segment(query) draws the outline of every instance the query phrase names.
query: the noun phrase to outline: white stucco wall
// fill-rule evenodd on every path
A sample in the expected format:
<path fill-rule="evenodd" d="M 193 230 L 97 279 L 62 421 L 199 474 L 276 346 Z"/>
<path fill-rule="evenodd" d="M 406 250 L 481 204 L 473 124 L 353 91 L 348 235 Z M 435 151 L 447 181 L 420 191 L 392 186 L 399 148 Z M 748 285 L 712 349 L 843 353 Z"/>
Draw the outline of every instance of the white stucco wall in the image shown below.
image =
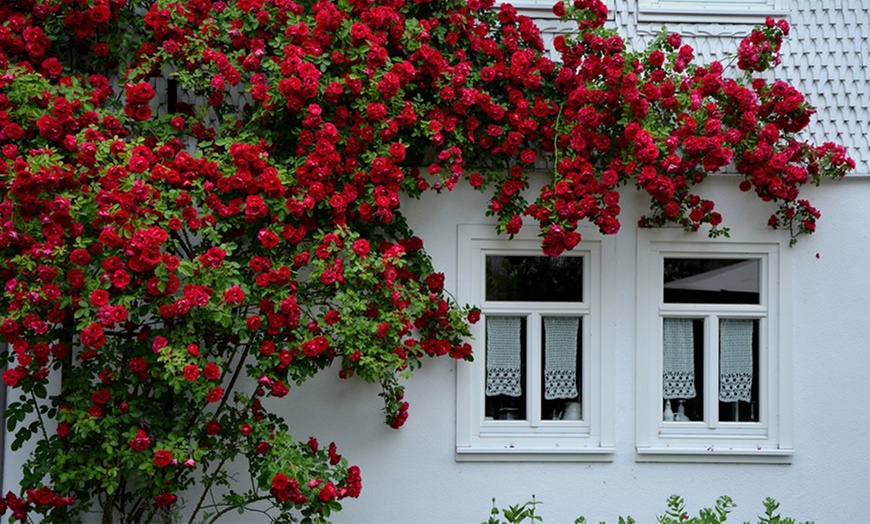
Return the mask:
<path fill-rule="evenodd" d="M 334 521 L 352 523 L 471 523 L 486 520 L 492 496 L 503 505 L 525 501 L 535 493 L 546 522 L 569 522 L 578 516 L 614 522 L 618 514 L 630 514 L 642 522 L 650 522 L 663 511 L 666 498 L 674 492 L 684 496 L 692 510 L 711 505 L 718 495 L 730 495 L 738 503 L 734 520 L 754 519 L 762 510 L 762 500 L 769 495 L 782 502 L 782 513 L 822 523 L 861 522 L 870 507 L 870 410 L 863 404 L 870 396 L 870 383 L 865 378 L 870 365 L 870 323 L 864 321 L 870 282 L 865 271 L 870 235 L 864 214 L 870 194 L 870 179 L 862 178 L 826 184 L 806 191 L 824 213 L 816 235 L 802 239 L 790 253 L 794 264 L 793 347 L 783 349 L 793 352 L 794 438 L 796 451 L 791 465 L 641 463 L 635 461 L 635 236 L 634 219 L 646 206 L 630 201 L 635 191 L 626 192 L 623 231 L 617 236 L 616 337 L 603 343 L 616 356 L 616 452 L 611 463 L 457 463 L 454 458 L 455 368 L 466 364 L 432 360 L 407 384 L 412 413 L 405 427 L 395 432 L 380 423 L 380 400 L 374 387 L 324 376 L 294 391 L 286 405 L 291 427 L 300 439 L 312 435 L 339 442 L 340 452 L 363 469 L 362 499 L 347 502 Z M 456 290 L 456 223 L 486 223 L 483 197 L 468 190 L 440 197 L 431 196 L 406 207 L 415 229 L 429 247 L 437 267 L 446 273 L 448 286 Z M 704 194 L 712 197 L 733 229 L 762 227 L 771 211 L 752 194 L 739 194 L 733 177 L 709 179 Z"/>

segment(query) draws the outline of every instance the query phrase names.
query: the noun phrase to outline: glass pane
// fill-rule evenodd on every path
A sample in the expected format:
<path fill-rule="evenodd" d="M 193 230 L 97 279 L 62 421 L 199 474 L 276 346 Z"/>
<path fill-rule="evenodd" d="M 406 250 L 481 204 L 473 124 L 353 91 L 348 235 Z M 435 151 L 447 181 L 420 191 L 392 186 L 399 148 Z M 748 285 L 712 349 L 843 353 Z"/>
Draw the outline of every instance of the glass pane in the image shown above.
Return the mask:
<path fill-rule="evenodd" d="M 663 323 L 663 408 L 662 421 L 684 422 L 705 420 L 704 407 L 704 319 L 664 318 Z"/>
<path fill-rule="evenodd" d="M 759 304 L 760 274 L 760 259 L 719 259 L 697 258 L 664 258 L 664 303 L 740 304 Z"/>
<path fill-rule="evenodd" d="M 541 400 L 542 418 L 546 420 L 583 420 L 581 400 L 582 354 L 582 317 L 544 317 L 541 343 L 543 350 L 542 359 L 543 367 L 541 371 L 542 381 Z"/>
<path fill-rule="evenodd" d="M 527 384 L 525 379 L 526 373 L 526 318 L 517 316 L 486 316 L 486 367 L 485 418 L 497 420 L 526 420 L 526 396 Z"/>
<path fill-rule="evenodd" d="M 486 300 L 493 301 L 583 302 L 583 258 L 576 256 L 553 257 L 539 256 L 491 256 L 486 256 Z"/>
<path fill-rule="evenodd" d="M 759 319 L 720 319 L 719 326 L 719 422 L 758 422 L 760 417 L 758 401 L 759 397 L 758 363 L 759 353 Z"/>

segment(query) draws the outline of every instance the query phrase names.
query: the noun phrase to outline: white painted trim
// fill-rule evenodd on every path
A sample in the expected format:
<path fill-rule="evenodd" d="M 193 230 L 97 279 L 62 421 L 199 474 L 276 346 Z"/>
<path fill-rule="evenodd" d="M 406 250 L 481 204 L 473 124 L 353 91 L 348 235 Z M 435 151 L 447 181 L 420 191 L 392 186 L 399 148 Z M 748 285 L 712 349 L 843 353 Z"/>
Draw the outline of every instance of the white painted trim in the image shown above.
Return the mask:
<path fill-rule="evenodd" d="M 584 240 L 575 251 L 563 256 L 582 256 L 584 260 L 584 301 L 575 303 L 494 303 L 485 301 L 484 261 L 487 254 L 533 255 L 542 257 L 540 239 L 525 230 L 513 239 L 498 236 L 492 225 L 458 225 L 457 298 L 460 303 L 476 304 L 482 307 L 484 314 L 515 314 L 538 318 L 542 315 L 579 315 L 583 320 L 583 377 L 582 383 L 583 420 L 575 422 L 542 420 L 537 410 L 531 410 L 527 421 L 488 421 L 484 419 L 485 360 L 482 356 L 457 368 L 456 431 L 456 461 L 524 461 L 528 460 L 589 461 L 612 461 L 614 438 L 614 351 L 605 351 L 603 340 L 613 341 L 612 320 L 613 311 L 615 246 L 593 230 L 583 231 Z M 472 334 L 477 341 L 484 340 L 484 318 L 472 328 Z"/>
<path fill-rule="evenodd" d="M 765 17 L 781 18 L 788 17 L 787 0 L 638 0 L 638 22 L 679 23 L 705 23 L 758 25 L 764 22 Z"/>
<path fill-rule="evenodd" d="M 552 10 L 553 5 L 559 0 L 517 0 L 509 2 L 516 8 L 518 13 L 536 19 L 551 19 L 558 20 Z M 614 21 L 614 0 L 603 0 L 608 9 L 607 20 Z M 570 27 L 576 28 L 576 24 Z"/>

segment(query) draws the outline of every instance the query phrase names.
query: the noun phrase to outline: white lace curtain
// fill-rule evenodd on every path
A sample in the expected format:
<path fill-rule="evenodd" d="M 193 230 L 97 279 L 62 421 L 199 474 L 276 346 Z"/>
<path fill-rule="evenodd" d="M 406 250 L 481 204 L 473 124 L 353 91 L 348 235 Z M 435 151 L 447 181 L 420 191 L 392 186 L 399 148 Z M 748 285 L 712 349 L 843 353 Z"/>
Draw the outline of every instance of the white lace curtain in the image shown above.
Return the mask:
<path fill-rule="evenodd" d="M 521 377 L 521 317 L 486 317 L 486 389 L 485 394 L 488 396 L 505 395 L 518 398 L 522 394 Z"/>
<path fill-rule="evenodd" d="M 577 338 L 580 319 L 575 317 L 547 317 L 543 318 L 545 334 L 545 399 L 572 399 L 578 396 L 576 371 L 577 365 Z"/>
<path fill-rule="evenodd" d="M 694 352 L 693 319 L 665 318 L 663 322 L 663 399 L 687 399 L 696 397 L 694 363 Z"/>
<path fill-rule="evenodd" d="M 750 319 L 722 319 L 719 326 L 720 344 L 720 380 L 719 399 L 724 402 L 751 401 L 752 378 L 753 374 L 752 345 L 754 326 L 754 321 Z"/>

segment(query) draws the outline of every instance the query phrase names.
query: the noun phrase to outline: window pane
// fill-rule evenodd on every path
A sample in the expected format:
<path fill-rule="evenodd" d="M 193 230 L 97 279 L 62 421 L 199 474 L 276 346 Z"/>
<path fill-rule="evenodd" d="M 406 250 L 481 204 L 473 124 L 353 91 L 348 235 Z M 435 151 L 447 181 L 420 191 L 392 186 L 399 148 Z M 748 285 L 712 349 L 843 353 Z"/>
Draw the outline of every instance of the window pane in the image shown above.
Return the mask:
<path fill-rule="evenodd" d="M 663 323 L 663 394 L 664 404 L 662 420 L 678 422 L 704 421 L 704 319 L 664 318 Z"/>
<path fill-rule="evenodd" d="M 550 257 L 540 256 L 495 256 L 491 255 L 486 257 L 486 300 L 493 301 L 583 302 L 583 258 L 576 256 Z"/>
<path fill-rule="evenodd" d="M 740 304 L 759 304 L 760 272 L 760 259 L 719 259 L 697 258 L 664 258 L 664 303 Z"/>
<path fill-rule="evenodd" d="M 526 420 L 526 394 L 527 386 L 525 378 L 526 361 L 526 318 L 517 316 L 510 317 L 486 316 L 486 372 L 485 417 L 497 420 Z"/>
<path fill-rule="evenodd" d="M 758 403 L 759 395 L 758 389 L 759 327 L 759 319 L 720 319 L 719 326 L 719 422 L 758 422 L 760 416 Z"/>
<path fill-rule="evenodd" d="M 543 317 L 542 343 L 543 353 L 542 357 L 543 367 L 542 371 L 541 410 L 543 420 L 582 420 L 583 416 L 581 402 L 582 352 L 582 317 Z"/>

